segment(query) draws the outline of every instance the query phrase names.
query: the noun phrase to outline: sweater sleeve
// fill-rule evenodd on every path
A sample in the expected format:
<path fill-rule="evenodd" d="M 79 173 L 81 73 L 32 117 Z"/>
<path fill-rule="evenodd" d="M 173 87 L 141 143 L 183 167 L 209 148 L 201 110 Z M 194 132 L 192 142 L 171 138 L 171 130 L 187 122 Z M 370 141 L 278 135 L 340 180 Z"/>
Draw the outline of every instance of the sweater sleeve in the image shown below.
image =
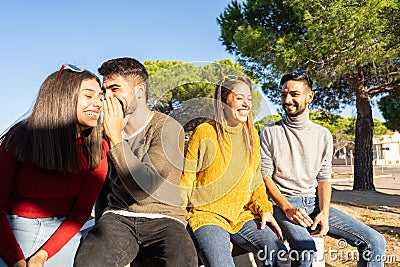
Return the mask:
<path fill-rule="evenodd" d="M 14 149 L 6 151 L 5 146 L 5 141 L 0 146 L 0 185 L 0 238 L 0 256 L 9 266 L 20 260 L 25 258 L 23 253 L 14 235 L 9 223 L 7 219 L 5 208 L 13 186 L 15 176 L 18 171 L 19 166 L 19 162 L 16 158 L 14 154 Z"/>
<path fill-rule="evenodd" d="M 257 215 L 261 215 L 267 212 L 272 212 L 272 203 L 268 199 L 266 188 L 261 174 L 260 155 L 260 147 L 256 145 L 254 153 L 254 163 L 253 167 L 255 170 L 253 178 L 251 185 L 252 192 L 248 207 L 252 212 L 252 213 Z M 256 140 L 257 145 L 259 140 L 257 135 Z"/>
<path fill-rule="evenodd" d="M 332 167 L 333 147 L 333 139 L 331 134 L 326 128 L 325 131 L 325 147 L 324 151 L 322 155 L 322 163 L 321 168 L 318 173 L 317 176 L 317 181 L 320 182 L 330 182 L 332 178 Z"/>
<path fill-rule="evenodd" d="M 190 205 L 190 201 L 192 194 L 193 189 L 195 186 L 196 177 L 199 163 L 199 159 L 201 158 L 199 147 L 200 141 L 200 130 L 199 126 L 192 135 L 187 145 L 187 149 L 186 151 L 184 165 L 181 182 L 181 197 L 183 200 L 183 208 L 187 209 Z"/>
<path fill-rule="evenodd" d="M 255 175 L 259 177 L 260 178 L 255 180 L 253 184 L 253 191 L 249 202 L 248 207 L 252 212 L 252 213 L 257 215 L 261 215 L 267 212 L 272 212 L 273 211 L 272 204 L 268 199 L 268 198 L 265 185 L 261 178 L 261 174 L 259 173 Z"/>
<path fill-rule="evenodd" d="M 136 151 L 142 151 L 142 156 L 139 158 L 134 152 L 126 140 L 110 149 L 109 155 L 119 177 L 127 190 L 135 200 L 139 201 L 149 197 L 149 195 L 158 194 L 157 190 L 161 187 L 164 191 L 164 186 L 169 189 L 174 190 L 173 188 L 179 186 L 181 171 L 182 173 L 183 157 L 184 135 L 183 129 L 180 124 L 168 116 L 164 123 L 158 125 L 151 138 L 149 147 L 146 150 L 146 144 L 142 143 L 133 149 Z M 168 198 L 167 195 L 161 198 Z"/>
<path fill-rule="evenodd" d="M 103 156 L 101 162 L 97 168 L 88 172 L 73 205 L 71 210 L 67 215 L 65 220 L 50 238 L 40 248 L 48 252 L 48 258 L 50 258 L 56 254 L 81 228 L 88 219 L 89 217 L 96 199 L 100 191 L 106 176 L 108 167 L 106 153 L 108 150 L 108 144 L 103 140 Z"/>
<path fill-rule="evenodd" d="M 272 145 L 270 140 L 269 132 L 270 128 L 267 126 L 261 130 L 260 137 L 260 144 L 261 166 L 261 172 L 263 176 L 267 176 L 272 177 L 272 176 L 274 172 L 275 168 L 272 155 Z"/>

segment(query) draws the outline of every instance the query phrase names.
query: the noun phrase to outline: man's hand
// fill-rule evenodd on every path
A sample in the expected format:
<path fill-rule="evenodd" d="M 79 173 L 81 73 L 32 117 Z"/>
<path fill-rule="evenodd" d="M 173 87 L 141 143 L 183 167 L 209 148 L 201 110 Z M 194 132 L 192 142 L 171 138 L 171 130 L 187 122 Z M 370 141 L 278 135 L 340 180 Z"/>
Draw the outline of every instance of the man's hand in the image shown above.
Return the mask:
<path fill-rule="evenodd" d="M 122 142 L 122 135 L 121 130 L 122 132 L 124 122 L 123 121 L 123 113 L 122 106 L 118 98 L 114 97 L 106 97 L 104 105 L 104 117 L 103 119 L 104 131 L 106 135 L 110 141 L 110 146 L 112 147 L 121 142 Z"/>
<path fill-rule="evenodd" d="M 267 222 L 271 223 L 270 224 L 270 227 L 275 233 L 278 237 L 279 239 L 283 240 L 283 235 L 281 229 L 273 216 L 271 212 L 267 212 L 261 215 L 261 227 L 259 228 L 264 229 L 265 227 Z"/>
<path fill-rule="evenodd" d="M 314 222 L 311 227 L 311 230 L 314 231 L 319 223 L 320 227 L 320 231 L 318 232 L 312 232 L 312 234 L 313 236 L 322 237 L 326 235 L 328 233 L 329 229 L 329 213 L 325 212 L 321 212 L 315 217 Z"/>
<path fill-rule="evenodd" d="M 312 226 L 310 230 L 314 231 L 319 223 L 320 227 L 320 231 L 315 233 L 312 233 L 312 235 L 321 237 L 327 234 L 329 230 L 329 220 L 330 210 L 331 190 L 332 192 L 331 183 L 329 182 L 319 182 L 318 185 L 318 195 L 320 212 L 316 217 Z"/>
<path fill-rule="evenodd" d="M 296 224 L 298 224 L 306 228 L 311 226 L 313 224 L 313 220 L 309 217 L 305 210 L 301 208 L 293 206 L 290 206 L 290 207 L 283 210 L 285 214 L 286 217 L 292 222 Z"/>
<path fill-rule="evenodd" d="M 296 224 L 299 224 L 306 228 L 312 225 L 313 221 L 307 214 L 305 210 L 291 205 L 288 201 L 282 194 L 271 177 L 267 175 L 263 177 L 263 178 L 267 188 L 269 195 L 282 210 L 287 218 L 292 222 Z"/>

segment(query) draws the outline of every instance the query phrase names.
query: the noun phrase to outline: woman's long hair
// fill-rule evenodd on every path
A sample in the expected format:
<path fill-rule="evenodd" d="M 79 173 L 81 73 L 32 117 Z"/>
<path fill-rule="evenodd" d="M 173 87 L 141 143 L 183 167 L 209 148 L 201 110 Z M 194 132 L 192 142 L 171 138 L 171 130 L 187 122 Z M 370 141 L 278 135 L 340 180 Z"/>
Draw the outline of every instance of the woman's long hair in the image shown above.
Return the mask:
<path fill-rule="evenodd" d="M 214 96 L 214 107 L 215 125 L 219 146 L 223 155 L 225 156 L 224 142 L 226 141 L 226 134 L 224 128 L 225 125 L 227 125 L 224 114 L 224 106 L 226 106 L 228 97 L 237 84 L 242 83 L 246 84 L 250 88 L 250 92 L 252 92 L 252 85 L 251 80 L 246 77 L 242 76 L 226 76 L 217 84 Z M 255 145 L 255 135 L 256 133 L 254 129 L 252 112 L 250 111 L 246 122 L 242 123 L 243 125 L 243 132 L 248 155 L 250 155 L 250 161 L 253 157 L 253 149 Z"/>
<path fill-rule="evenodd" d="M 83 141 L 83 151 L 86 159 L 81 157 L 80 149 L 77 141 L 78 135 L 77 105 L 81 83 L 85 80 L 95 79 L 101 85 L 99 78 L 94 74 L 88 71 L 76 72 L 67 69 L 50 74 L 45 80 L 41 86 L 31 114 L 25 119 L 19 122 L 0 138 L 5 144 L 5 148 L 8 150 L 15 148 L 15 155 L 18 160 L 27 162 L 47 170 L 55 170 L 63 172 L 75 172 L 88 168 L 97 168 L 103 155 L 102 140 L 102 132 L 100 120 L 97 127 L 81 132 L 81 136 Z"/>

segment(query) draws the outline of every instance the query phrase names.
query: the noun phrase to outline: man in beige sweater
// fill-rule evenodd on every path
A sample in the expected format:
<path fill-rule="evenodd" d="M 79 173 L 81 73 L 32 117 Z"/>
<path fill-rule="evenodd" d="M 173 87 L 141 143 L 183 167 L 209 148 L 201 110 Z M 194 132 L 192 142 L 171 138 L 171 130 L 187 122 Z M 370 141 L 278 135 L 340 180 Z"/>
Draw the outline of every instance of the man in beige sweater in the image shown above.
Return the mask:
<path fill-rule="evenodd" d="M 182 203 L 179 189 L 183 160 L 184 133 L 180 124 L 164 114 L 150 111 L 147 105 L 147 93 L 146 82 L 149 76 L 143 65 L 133 58 L 120 58 L 107 61 L 98 69 L 103 78 L 103 86 L 106 91 L 104 110 L 104 131 L 110 142 L 110 150 L 108 154 L 110 160 L 109 181 L 99 198 L 99 203 L 104 203 L 104 195 L 108 202 L 102 215 L 79 249 L 75 261 L 75 266 L 124 266 L 134 260 L 138 255 L 146 261 L 146 265 L 165 266 L 197 266 L 197 258 L 194 245 L 185 227 L 186 211 L 181 208 Z M 97 207 L 96 214 L 103 209 Z"/>

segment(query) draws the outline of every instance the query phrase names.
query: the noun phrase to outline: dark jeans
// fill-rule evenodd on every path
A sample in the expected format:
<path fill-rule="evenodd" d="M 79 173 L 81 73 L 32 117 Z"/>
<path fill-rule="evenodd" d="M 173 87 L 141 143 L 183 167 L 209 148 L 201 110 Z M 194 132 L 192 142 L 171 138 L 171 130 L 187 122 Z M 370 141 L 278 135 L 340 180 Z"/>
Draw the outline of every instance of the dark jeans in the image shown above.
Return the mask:
<path fill-rule="evenodd" d="M 175 220 L 167 218 L 151 219 L 140 217 L 125 217 L 111 213 L 107 213 L 101 217 L 87 237 L 81 244 L 77 252 L 75 259 L 74 266 L 78 267 L 83 266 L 91 266 L 95 267 L 102 266 L 125 266 L 134 260 L 140 251 L 140 255 L 150 260 L 156 266 L 197 266 L 197 257 L 194 245 L 190 237 L 183 224 Z"/>

